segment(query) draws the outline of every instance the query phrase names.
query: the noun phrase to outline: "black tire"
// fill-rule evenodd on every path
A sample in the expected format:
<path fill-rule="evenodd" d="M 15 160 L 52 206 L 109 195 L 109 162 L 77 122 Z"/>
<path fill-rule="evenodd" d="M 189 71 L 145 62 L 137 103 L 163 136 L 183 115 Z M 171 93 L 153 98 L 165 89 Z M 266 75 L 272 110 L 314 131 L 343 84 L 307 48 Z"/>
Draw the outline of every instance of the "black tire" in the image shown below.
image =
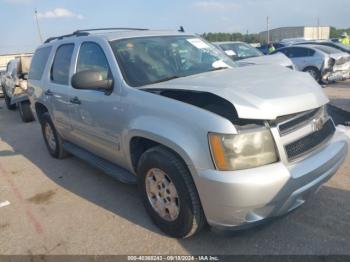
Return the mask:
<path fill-rule="evenodd" d="M 7 109 L 12 111 L 16 109 L 16 104 L 11 104 L 11 99 L 7 94 L 4 88 L 2 88 L 3 90 L 4 98 Z"/>
<path fill-rule="evenodd" d="M 43 135 L 45 143 L 49 152 L 52 157 L 59 159 L 65 158 L 68 154 L 64 149 L 63 146 L 63 140 L 58 133 L 50 117 L 49 113 L 44 113 L 41 117 L 41 122 L 40 120 Z M 51 128 L 53 136 L 53 138 L 55 142 L 55 147 L 51 146 L 48 140 L 49 140 L 46 134 L 46 128 Z"/>
<path fill-rule="evenodd" d="M 162 146 L 157 146 L 146 151 L 141 157 L 139 161 L 137 170 L 138 178 L 138 188 L 146 209 L 152 220 L 163 232 L 172 237 L 179 238 L 186 238 L 191 236 L 200 231 L 205 223 L 205 218 L 196 188 L 191 175 L 182 159 L 168 149 Z M 148 198 L 145 179 L 148 171 L 155 168 L 164 171 L 176 188 L 179 200 L 179 210 L 177 218 L 173 221 L 169 221 L 161 217 L 152 206 Z"/>
<path fill-rule="evenodd" d="M 30 107 L 30 102 L 28 101 L 23 101 L 19 103 L 18 102 L 19 113 L 21 118 L 23 122 L 30 122 L 34 121 L 34 117 L 32 111 Z"/>
<path fill-rule="evenodd" d="M 317 68 L 313 67 L 306 67 L 303 71 L 303 72 L 307 72 L 318 82 L 322 81 L 321 80 L 321 74 L 319 70 Z"/>

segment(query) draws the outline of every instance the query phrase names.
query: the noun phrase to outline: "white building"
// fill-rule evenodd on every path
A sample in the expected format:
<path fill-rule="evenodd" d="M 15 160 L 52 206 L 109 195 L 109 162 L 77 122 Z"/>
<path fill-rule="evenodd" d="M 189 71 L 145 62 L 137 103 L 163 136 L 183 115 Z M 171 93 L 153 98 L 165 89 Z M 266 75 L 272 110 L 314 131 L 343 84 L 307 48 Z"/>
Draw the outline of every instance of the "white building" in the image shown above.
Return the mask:
<path fill-rule="evenodd" d="M 280 41 L 284 39 L 293 38 L 303 38 L 306 40 L 329 39 L 330 35 L 330 28 L 329 26 L 311 27 L 305 26 L 302 26 L 298 27 L 284 27 L 272 29 L 269 32 L 269 37 L 271 42 L 276 42 Z M 268 42 L 267 39 L 267 31 L 266 31 L 259 33 L 261 43 L 262 42 Z"/>
<path fill-rule="evenodd" d="M 31 55 L 31 53 L 17 53 L 15 54 L 6 54 L 0 55 L 0 71 L 5 71 L 7 66 L 7 63 L 11 60 L 15 59 L 17 57 L 22 56 Z"/>

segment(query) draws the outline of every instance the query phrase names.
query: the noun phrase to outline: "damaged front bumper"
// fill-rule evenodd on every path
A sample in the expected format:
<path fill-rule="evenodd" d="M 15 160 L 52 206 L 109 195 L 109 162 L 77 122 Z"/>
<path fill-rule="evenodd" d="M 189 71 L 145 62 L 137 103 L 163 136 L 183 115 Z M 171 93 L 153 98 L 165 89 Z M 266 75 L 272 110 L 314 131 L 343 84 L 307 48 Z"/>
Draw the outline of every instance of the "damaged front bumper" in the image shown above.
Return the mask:
<path fill-rule="evenodd" d="M 343 162 L 347 154 L 348 148 L 348 138 L 344 132 L 337 130 L 332 139 L 318 151 L 305 159 L 293 164 L 287 165 L 281 162 L 252 169 L 237 171 L 228 171 L 224 172 L 215 170 L 200 170 L 199 177 L 196 181 L 202 204 L 208 223 L 212 226 L 218 229 L 223 229 L 236 230 L 252 226 L 287 213 L 298 207 L 304 203 L 310 194 L 316 191 L 324 183 L 332 177 Z"/>
<path fill-rule="evenodd" d="M 333 70 L 326 70 L 326 71 L 323 75 L 322 80 L 330 82 L 339 81 L 345 80 L 350 78 L 350 62 L 339 65 L 335 65 L 332 69 Z"/>
<path fill-rule="evenodd" d="M 327 82 L 342 81 L 350 78 L 350 69 L 348 70 L 341 71 L 327 72 L 327 73 L 323 75 L 322 80 Z"/>

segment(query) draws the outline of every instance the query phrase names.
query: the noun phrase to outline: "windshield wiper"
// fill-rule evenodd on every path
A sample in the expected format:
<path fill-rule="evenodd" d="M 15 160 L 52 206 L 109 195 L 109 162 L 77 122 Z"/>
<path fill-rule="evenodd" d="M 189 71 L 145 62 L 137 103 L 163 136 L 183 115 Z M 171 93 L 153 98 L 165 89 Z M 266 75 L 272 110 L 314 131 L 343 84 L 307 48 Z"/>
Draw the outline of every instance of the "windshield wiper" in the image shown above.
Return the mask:
<path fill-rule="evenodd" d="M 177 76 L 176 75 L 172 76 L 161 79 L 151 82 L 150 84 L 161 83 L 159 82 L 164 82 L 178 78 L 182 77 L 181 76 Z"/>

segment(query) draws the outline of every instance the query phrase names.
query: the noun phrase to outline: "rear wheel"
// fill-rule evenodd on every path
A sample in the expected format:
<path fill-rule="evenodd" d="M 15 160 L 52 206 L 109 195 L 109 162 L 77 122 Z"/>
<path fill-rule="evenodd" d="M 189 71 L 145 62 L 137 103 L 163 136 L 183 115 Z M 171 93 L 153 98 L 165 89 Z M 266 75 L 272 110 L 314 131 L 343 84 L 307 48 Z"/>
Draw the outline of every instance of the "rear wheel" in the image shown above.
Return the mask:
<path fill-rule="evenodd" d="M 68 153 L 64 150 L 63 145 L 63 140 L 58 133 L 48 113 L 44 113 L 41 118 L 41 122 L 42 132 L 47 148 L 49 152 L 52 157 L 60 159 L 66 157 Z"/>
<path fill-rule="evenodd" d="M 34 117 L 30 107 L 30 102 L 28 101 L 23 101 L 18 104 L 20 116 L 23 122 L 30 122 L 34 120 Z"/>
<path fill-rule="evenodd" d="M 199 231 L 203 226 L 205 222 L 204 214 L 200 202 L 198 194 L 190 173 L 182 160 L 173 152 L 162 146 L 158 146 L 148 150 L 142 155 L 138 165 L 138 180 L 139 190 L 146 209 L 152 220 L 160 229 L 171 237 L 182 238 L 188 237 Z"/>
<path fill-rule="evenodd" d="M 317 68 L 313 67 L 308 67 L 306 68 L 302 71 L 307 72 L 318 82 L 320 82 L 321 78 L 321 74 L 319 70 Z"/>

